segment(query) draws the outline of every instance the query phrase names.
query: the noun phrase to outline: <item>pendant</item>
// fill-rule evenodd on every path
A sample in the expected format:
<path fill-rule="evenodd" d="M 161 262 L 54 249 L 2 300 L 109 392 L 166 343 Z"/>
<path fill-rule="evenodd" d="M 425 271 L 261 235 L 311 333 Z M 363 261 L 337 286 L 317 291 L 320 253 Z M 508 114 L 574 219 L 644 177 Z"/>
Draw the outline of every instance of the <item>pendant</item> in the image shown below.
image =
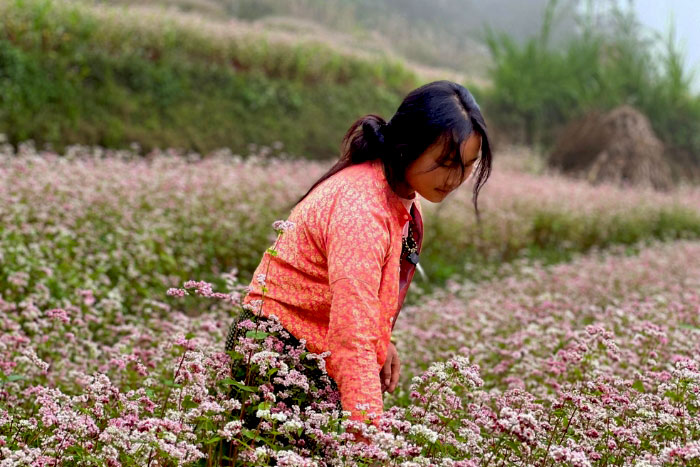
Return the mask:
<path fill-rule="evenodd" d="M 419 261 L 419 257 L 418 253 L 414 252 L 412 252 L 406 257 L 407 261 L 414 265 L 417 265 Z"/>

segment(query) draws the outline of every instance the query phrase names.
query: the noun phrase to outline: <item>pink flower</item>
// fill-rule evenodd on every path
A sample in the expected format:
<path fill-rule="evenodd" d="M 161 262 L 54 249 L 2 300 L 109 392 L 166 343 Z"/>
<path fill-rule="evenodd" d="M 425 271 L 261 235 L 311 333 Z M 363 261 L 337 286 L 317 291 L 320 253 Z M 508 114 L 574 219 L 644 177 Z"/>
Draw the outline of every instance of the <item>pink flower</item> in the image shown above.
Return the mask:
<path fill-rule="evenodd" d="M 49 318 L 54 318 L 59 320 L 65 323 L 69 323 L 70 319 L 66 311 L 62 309 L 58 308 L 56 309 L 52 309 L 47 311 L 46 313 Z"/>
<path fill-rule="evenodd" d="M 295 223 L 291 221 L 285 220 L 277 220 L 273 222 L 272 226 L 275 231 L 279 234 L 291 230 L 295 227 Z"/>
<path fill-rule="evenodd" d="M 178 288 L 169 288 L 166 293 L 167 295 L 171 296 L 180 297 L 184 297 L 185 295 L 189 295 L 189 294 L 186 290 Z"/>

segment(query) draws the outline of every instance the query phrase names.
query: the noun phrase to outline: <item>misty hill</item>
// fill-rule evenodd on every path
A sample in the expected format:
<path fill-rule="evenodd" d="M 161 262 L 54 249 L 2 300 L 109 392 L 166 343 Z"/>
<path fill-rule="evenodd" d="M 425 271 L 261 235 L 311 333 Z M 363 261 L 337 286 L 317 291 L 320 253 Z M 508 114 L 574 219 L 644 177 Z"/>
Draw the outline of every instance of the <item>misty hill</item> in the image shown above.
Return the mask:
<path fill-rule="evenodd" d="M 326 39 L 342 33 L 341 42 L 351 42 L 358 48 L 397 54 L 410 61 L 431 67 L 444 68 L 464 73 L 471 78 L 484 78 L 490 57 L 484 43 L 484 29 L 487 25 L 497 31 L 508 32 L 515 40 L 522 41 L 540 31 L 548 0 L 530 0 L 526 2 L 511 0 L 491 0 L 486 4 L 472 0 L 436 0 L 428 2 L 421 0 L 150 0 L 147 4 L 164 6 L 218 19 L 235 18 L 253 22 L 269 31 L 283 31 L 302 34 L 313 34 Z M 575 29 L 575 0 L 564 0 L 560 3 L 551 38 L 555 43 L 569 36 Z M 99 3 L 144 5 L 143 0 L 94 0 Z"/>

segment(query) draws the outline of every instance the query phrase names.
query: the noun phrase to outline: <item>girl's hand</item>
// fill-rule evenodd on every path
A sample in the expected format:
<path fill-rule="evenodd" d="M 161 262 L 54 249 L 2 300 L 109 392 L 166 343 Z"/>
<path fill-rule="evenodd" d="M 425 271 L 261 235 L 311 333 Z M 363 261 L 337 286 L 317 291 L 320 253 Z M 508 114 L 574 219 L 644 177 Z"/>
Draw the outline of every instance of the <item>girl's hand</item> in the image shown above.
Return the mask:
<path fill-rule="evenodd" d="M 393 393 L 398 383 L 400 372 L 400 363 L 397 351 L 393 343 L 389 343 L 386 360 L 380 372 L 380 376 L 382 391 L 383 393 L 387 390 L 391 393 Z"/>

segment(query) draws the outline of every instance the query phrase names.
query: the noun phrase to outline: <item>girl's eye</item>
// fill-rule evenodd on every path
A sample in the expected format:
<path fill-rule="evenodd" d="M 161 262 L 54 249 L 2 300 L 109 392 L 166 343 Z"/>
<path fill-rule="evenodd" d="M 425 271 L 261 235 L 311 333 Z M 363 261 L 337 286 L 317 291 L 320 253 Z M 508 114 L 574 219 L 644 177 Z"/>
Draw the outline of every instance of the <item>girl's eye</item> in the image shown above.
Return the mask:
<path fill-rule="evenodd" d="M 451 169 L 456 169 L 460 168 L 460 164 L 454 161 L 449 161 L 451 162 L 444 162 L 439 165 L 443 167 Z M 465 169 L 473 165 L 476 161 L 477 160 L 472 160 L 465 164 Z"/>

